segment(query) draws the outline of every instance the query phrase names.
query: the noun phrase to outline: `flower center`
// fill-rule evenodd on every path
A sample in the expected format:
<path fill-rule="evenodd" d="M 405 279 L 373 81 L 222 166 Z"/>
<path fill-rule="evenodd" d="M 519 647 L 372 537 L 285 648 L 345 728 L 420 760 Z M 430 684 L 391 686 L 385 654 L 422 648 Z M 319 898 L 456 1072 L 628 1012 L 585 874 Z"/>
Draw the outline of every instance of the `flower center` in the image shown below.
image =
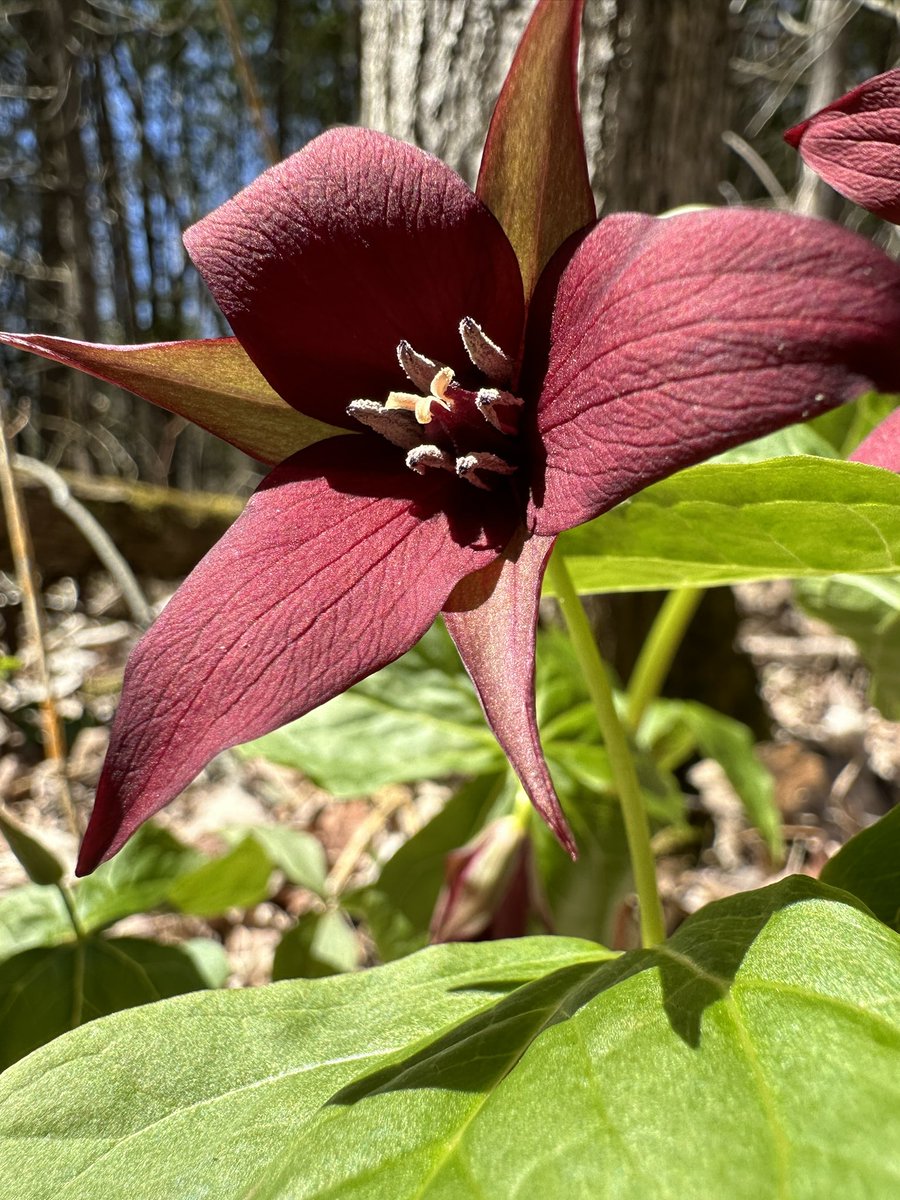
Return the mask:
<path fill-rule="evenodd" d="M 460 334 L 469 359 L 489 385 L 473 391 L 457 384 L 453 368 L 438 363 L 417 352 L 406 340 L 397 346 L 398 363 L 417 392 L 391 392 L 384 404 L 364 399 L 352 401 L 347 410 L 350 416 L 406 451 L 406 466 L 420 474 L 432 469 L 448 470 L 477 488 L 488 489 L 502 478 L 517 472 L 516 445 L 522 400 L 504 389 L 512 374 L 512 362 L 471 317 L 465 317 L 460 324 Z"/>

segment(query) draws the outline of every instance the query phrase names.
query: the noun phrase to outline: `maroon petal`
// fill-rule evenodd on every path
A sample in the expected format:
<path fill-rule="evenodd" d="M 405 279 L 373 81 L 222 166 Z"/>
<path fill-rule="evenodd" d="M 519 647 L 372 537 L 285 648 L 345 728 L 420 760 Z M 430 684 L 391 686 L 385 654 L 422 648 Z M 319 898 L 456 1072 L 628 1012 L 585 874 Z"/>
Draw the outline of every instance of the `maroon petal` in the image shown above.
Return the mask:
<path fill-rule="evenodd" d="M 850 460 L 884 468 L 896 472 L 900 472 L 900 409 L 896 409 L 863 440 L 850 457 Z"/>
<path fill-rule="evenodd" d="M 577 852 L 574 839 L 560 807 L 540 746 L 535 713 L 534 676 L 536 629 L 542 578 L 555 539 L 534 537 L 524 541 L 516 557 L 504 557 L 459 582 L 443 610 L 445 622 L 478 693 L 486 718 L 530 799 L 565 849 L 575 858 Z"/>
<path fill-rule="evenodd" d="M 132 654 L 126 672 L 125 687 L 78 868 L 83 874 L 116 851 L 141 823 L 175 797 L 216 753 L 238 742 L 256 737 L 311 709 L 405 652 L 424 633 L 459 578 L 494 557 L 465 511 L 449 524 L 443 508 L 464 485 L 437 471 L 420 478 L 404 468 L 395 451 L 375 437 L 334 438 L 301 451 L 269 476 L 233 527 L 190 575 Z"/>
<path fill-rule="evenodd" d="M 885 220 L 900 224 L 900 70 L 893 70 L 867 81 L 785 133 L 785 140 L 798 150 L 808 166 L 839 192 Z"/>
<path fill-rule="evenodd" d="M 847 401 L 874 387 L 885 392 L 900 390 L 900 267 L 866 240 L 829 223 L 777 213 L 734 209 L 699 212 L 663 219 L 628 214 L 607 218 L 581 242 L 560 277 L 550 324 L 547 372 L 537 411 L 546 469 L 542 481 L 540 460 L 535 471 L 535 528 L 550 535 L 599 514 L 656 480 L 742 442 Z M 547 296 L 536 299 L 536 320 L 547 310 Z"/>
<path fill-rule="evenodd" d="M 383 400 L 389 390 L 410 387 L 397 362 L 396 347 L 403 338 L 428 358 L 456 367 L 464 363 L 457 325 L 471 315 L 508 354 L 517 352 L 524 308 L 517 260 L 499 224 L 458 175 L 435 157 L 381 134 L 359 129 L 338 129 L 322 135 L 187 231 L 186 246 L 235 333 L 265 378 L 286 401 L 309 415 L 336 425 L 357 428 L 344 409 L 356 397 Z"/>

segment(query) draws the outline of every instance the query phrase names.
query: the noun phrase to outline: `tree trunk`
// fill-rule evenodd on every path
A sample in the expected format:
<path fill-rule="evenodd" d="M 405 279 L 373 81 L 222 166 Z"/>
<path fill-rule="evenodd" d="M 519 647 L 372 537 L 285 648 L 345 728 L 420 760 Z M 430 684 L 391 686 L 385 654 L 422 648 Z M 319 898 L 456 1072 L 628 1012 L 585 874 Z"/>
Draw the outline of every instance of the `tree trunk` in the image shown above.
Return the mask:
<path fill-rule="evenodd" d="M 720 135 L 729 127 L 732 108 L 728 70 L 733 38 L 728 0 L 586 0 L 580 98 L 595 192 L 605 211 L 636 208 L 654 213 L 683 203 L 720 201 L 718 186 L 724 174 L 726 151 Z M 534 3 L 530 0 L 362 0 L 362 124 L 412 142 L 446 160 L 471 183 L 475 180 L 491 110 Z"/>

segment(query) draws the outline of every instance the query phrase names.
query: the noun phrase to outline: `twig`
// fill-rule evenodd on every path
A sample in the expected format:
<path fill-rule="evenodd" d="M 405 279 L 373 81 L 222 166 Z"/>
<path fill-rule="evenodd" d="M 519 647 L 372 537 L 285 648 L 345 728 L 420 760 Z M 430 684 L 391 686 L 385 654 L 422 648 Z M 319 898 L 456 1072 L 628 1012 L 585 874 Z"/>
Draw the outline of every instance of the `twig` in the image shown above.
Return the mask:
<path fill-rule="evenodd" d="M 15 473 L 37 481 L 47 488 L 52 502 L 79 529 L 117 585 L 135 622 L 144 629 L 153 621 L 153 613 L 141 590 L 133 573 L 108 534 L 86 507 L 73 497 L 64 479 L 52 468 L 38 461 L 22 455 L 14 455 L 11 462 Z"/>
<path fill-rule="evenodd" d="M 725 130 L 721 136 L 723 142 L 741 158 L 749 166 L 772 199 L 778 209 L 789 211 L 792 207 L 790 198 L 767 163 L 747 141 L 732 130 Z"/>
<path fill-rule="evenodd" d="M 256 129 L 266 158 L 270 165 L 277 163 L 281 156 L 266 122 L 265 113 L 256 82 L 247 56 L 242 43 L 239 26 L 230 0 L 218 0 L 218 5 L 237 72 L 239 83 Z"/>
<path fill-rule="evenodd" d="M 79 838 L 81 833 L 66 774 L 67 749 L 58 710 L 52 695 L 43 639 L 42 614 L 38 597 L 31 539 L 26 515 L 12 467 L 5 428 L 8 402 L 5 394 L 0 393 L 0 493 L 3 499 L 11 547 L 20 589 L 27 637 L 33 646 L 38 681 L 43 697 L 40 703 L 42 739 L 45 756 L 55 770 L 59 801 L 70 829 Z"/>
<path fill-rule="evenodd" d="M 395 811 L 409 801 L 407 790 L 401 787 L 387 790 L 375 799 L 375 803 L 371 811 L 356 829 L 338 856 L 327 878 L 326 889 L 329 896 L 338 898 L 373 838 L 386 824 Z"/>

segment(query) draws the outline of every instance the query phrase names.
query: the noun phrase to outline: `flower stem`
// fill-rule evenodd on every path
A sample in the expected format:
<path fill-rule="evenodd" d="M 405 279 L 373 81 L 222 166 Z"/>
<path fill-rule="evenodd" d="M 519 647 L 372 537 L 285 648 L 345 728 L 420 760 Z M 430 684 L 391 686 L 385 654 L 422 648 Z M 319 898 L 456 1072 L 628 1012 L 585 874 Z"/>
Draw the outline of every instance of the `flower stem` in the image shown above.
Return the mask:
<path fill-rule="evenodd" d="M 704 594 L 704 589 L 687 587 L 669 591 L 644 642 L 628 684 L 627 695 L 627 724 L 632 733 L 637 730 L 649 704 L 658 696 L 688 626 Z"/>
<path fill-rule="evenodd" d="M 658 890 L 648 821 L 633 759 L 622 724 L 617 713 L 607 670 L 600 655 L 587 617 L 562 555 L 558 549 L 551 557 L 548 574 L 557 597 L 590 694 L 609 760 L 613 780 L 621 805 L 640 912 L 642 945 L 649 947 L 662 942 L 665 937 L 663 914 Z"/>

